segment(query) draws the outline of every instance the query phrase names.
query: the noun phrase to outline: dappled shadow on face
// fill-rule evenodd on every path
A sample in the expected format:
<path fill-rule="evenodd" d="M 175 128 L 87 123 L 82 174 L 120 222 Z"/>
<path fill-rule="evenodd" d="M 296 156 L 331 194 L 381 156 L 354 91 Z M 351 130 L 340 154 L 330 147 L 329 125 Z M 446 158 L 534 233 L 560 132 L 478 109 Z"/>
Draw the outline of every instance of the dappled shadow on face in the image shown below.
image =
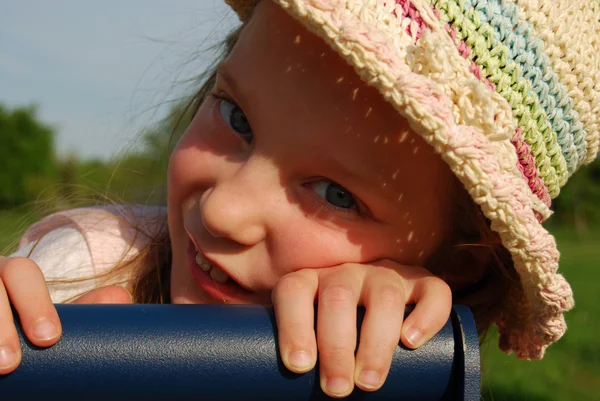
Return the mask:
<path fill-rule="evenodd" d="M 343 243 L 348 244 L 348 262 L 391 258 L 407 264 L 422 264 L 442 242 L 448 229 L 449 202 L 445 192 L 449 171 L 446 165 L 420 137 L 412 132 L 406 120 L 373 88 L 362 82 L 354 70 L 323 42 L 270 2 L 262 2 L 231 53 L 223 63 L 228 79 L 218 80 L 215 92 L 223 92 L 242 109 L 252 129 L 255 141 L 247 146 L 233 135 L 210 103 L 204 104 L 179 145 L 179 151 L 201 151 L 201 157 L 189 158 L 186 167 L 198 171 L 214 171 L 218 175 L 229 169 L 238 172 L 243 170 L 248 180 L 255 180 L 255 173 L 265 178 L 257 184 L 265 190 L 238 196 L 239 200 L 255 195 L 267 198 L 266 191 L 274 190 L 270 180 L 277 176 L 277 187 L 285 192 L 285 203 L 271 207 L 270 216 L 294 210 L 313 224 L 303 224 L 297 228 L 313 230 L 325 242 L 319 252 Z M 361 216 L 350 218 L 342 212 L 326 211 L 326 201 L 317 206 L 314 196 L 310 203 L 302 196 L 312 190 L 306 184 L 318 179 L 332 180 L 353 193 L 360 201 Z M 205 187 L 209 189 L 215 182 L 207 180 Z M 198 192 L 204 190 L 200 182 Z"/>
<path fill-rule="evenodd" d="M 321 40 L 298 24 L 289 21 L 284 13 L 285 26 L 276 26 L 278 40 L 269 47 L 273 54 L 269 57 L 268 78 L 273 84 L 268 90 L 277 100 L 262 133 L 271 139 L 271 145 L 261 147 L 259 143 L 256 150 L 279 166 L 281 186 L 286 189 L 288 202 L 302 209 L 306 217 L 324 224 L 323 230 L 336 230 L 343 233 L 348 242 L 362 248 L 361 260 L 387 257 L 411 263 L 423 263 L 441 242 L 448 229 L 446 223 L 450 205 L 446 194 L 449 169 L 428 144 L 411 130 L 407 122 L 376 90 L 362 81 L 353 69 Z M 307 176 L 326 178 L 349 190 L 367 206 L 365 219 L 350 222 L 336 215 L 303 203 L 290 180 L 297 171 L 305 172 Z"/>

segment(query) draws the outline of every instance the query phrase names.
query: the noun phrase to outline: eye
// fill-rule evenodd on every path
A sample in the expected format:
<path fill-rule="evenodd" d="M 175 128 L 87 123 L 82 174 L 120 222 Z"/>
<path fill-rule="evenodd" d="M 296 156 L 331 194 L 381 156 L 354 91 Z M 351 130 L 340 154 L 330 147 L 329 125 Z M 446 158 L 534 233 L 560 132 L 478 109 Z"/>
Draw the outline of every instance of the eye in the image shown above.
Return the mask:
<path fill-rule="evenodd" d="M 221 115 L 225 122 L 248 143 L 253 143 L 253 135 L 248 121 L 242 110 L 235 104 L 225 99 L 221 99 L 219 107 Z"/>
<path fill-rule="evenodd" d="M 344 209 L 351 209 L 356 207 L 356 201 L 352 193 L 338 184 L 329 180 L 323 179 L 312 183 L 311 186 L 317 194 L 328 202 L 336 207 Z"/>

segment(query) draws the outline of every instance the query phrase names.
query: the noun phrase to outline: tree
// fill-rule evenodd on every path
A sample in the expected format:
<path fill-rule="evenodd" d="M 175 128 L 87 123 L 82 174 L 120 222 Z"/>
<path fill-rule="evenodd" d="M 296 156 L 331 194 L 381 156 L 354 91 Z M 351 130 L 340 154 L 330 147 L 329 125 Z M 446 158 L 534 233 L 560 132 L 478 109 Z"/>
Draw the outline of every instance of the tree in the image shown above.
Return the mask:
<path fill-rule="evenodd" d="M 54 145 L 55 130 L 37 119 L 37 108 L 33 106 L 15 108 L 11 110 L 0 104 L 0 208 L 13 207 L 37 199 L 44 190 L 56 182 L 57 166 Z"/>
<path fill-rule="evenodd" d="M 590 227 L 597 226 L 600 222 L 600 158 L 591 164 L 583 167 L 572 176 L 567 184 L 562 190 L 560 194 L 553 202 L 553 208 L 555 211 L 555 215 L 552 219 L 558 224 L 573 226 L 578 232 L 586 232 Z"/>

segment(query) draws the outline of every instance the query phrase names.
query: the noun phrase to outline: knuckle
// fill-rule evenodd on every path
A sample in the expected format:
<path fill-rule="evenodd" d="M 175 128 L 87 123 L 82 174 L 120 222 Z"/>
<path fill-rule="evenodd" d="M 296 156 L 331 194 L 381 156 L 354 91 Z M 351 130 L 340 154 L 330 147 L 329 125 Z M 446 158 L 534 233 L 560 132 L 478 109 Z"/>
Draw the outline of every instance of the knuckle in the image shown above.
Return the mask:
<path fill-rule="evenodd" d="M 398 268 L 399 264 L 396 262 L 390 259 L 380 259 L 373 265 L 386 269 L 384 270 Z"/>
<path fill-rule="evenodd" d="M 397 308 L 404 303 L 404 296 L 402 290 L 398 286 L 390 285 L 386 285 L 377 290 L 377 297 L 381 307 L 392 309 L 396 309 Z"/>
<path fill-rule="evenodd" d="M 449 301 L 448 302 L 449 306 L 450 305 L 453 297 L 451 289 L 444 281 L 443 285 L 440 286 L 438 290 L 439 294 L 439 296 L 444 298 Z"/>
<path fill-rule="evenodd" d="M 312 349 L 314 346 L 314 338 L 310 336 L 310 334 L 306 332 L 307 327 L 297 324 L 292 324 L 284 328 L 280 334 L 289 336 L 286 339 L 289 344 L 294 347 L 302 349 Z"/>
<path fill-rule="evenodd" d="M 37 264 L 32 260 L 27 258 L 21 257 L 16 257 L 12 258 L 8 258 L 4 263 L 0 271 L 2 276 L 7 277 L 11 277 L 18 274 L 30 274 L 34 272 L 39 272 L 40 270 Z"/>
<path fill-rule="evenodd" d="M 393 353 L 398 343 L 398 338 L 392 338 L 390 337 L 386 342 L 386 338 L 381 338 L 372 342 L 367 345 L 368 350 L 367 354 L 373 359 L 376 359 L 372 362 L 376 363 L 379 359 L 376 357 L 390 357 Z"/>
<path fill-rule="evenodd" d="M 319 358 L 325 359 L 329 362 L 334 361 L 340 361 L 345 360 L 345 358 L 349 356 L 353 356 L 354 352 L 354 347 L 348 345 L 344 345 L 339 343 L 333 343 L 325 345 L 321 345 L 318 350 L 319 354 Z"/>
<path fill-rule="evenodd" d="M 321 292 L 319 299 L 319 303 L 328 305 L 334 307 L 347 306 L 350 304 L 356 305 L 357 300 L 357 296 L 352 289 L 344 285 L 337 284 L 325 287 Z"/>
<path fill-rule="evenodd" d="M 281 278 L 276 284 L 273 290 L 273 296 L 276 298 L 283 295 L 287 295 L 291 293 L 297 293 L 305 289 L 309 284 L 307 279 L 303 275 L 299 274 L 290 274 Z"/>
<path fill-rule="evenodd" d="M 342 277 L 347 278 L 351 280 L 356 280 L 362 277 L 362 272 L 364 268 L 364 265 L 353 263 L 344 263 L 339 265 L 327 268 L 322 277 L 326 281 L 333 281 L 337 280 Z"/>
<path fill-rule="evenodd" d="M 445 281 L 440 278 L 436 276 L 430 276 L 425 279 L 424 285 L 428 286 L 440 296 L 451 297 L 451 289 L 449 285 Z"/>

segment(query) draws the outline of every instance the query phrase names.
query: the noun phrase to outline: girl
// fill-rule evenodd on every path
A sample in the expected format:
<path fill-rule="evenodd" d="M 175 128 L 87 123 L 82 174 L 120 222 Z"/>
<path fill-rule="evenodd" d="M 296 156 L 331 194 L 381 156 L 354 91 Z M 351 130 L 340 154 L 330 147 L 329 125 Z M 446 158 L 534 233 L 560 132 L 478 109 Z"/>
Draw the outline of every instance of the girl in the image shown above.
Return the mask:
<path fill-rule="evenodd" d="M 33 344 L 50 346 L 60 337 L 60 325 L 52 303 L 86 292 L 77 302 L 130 302 L 129 289 L 134 302 L 210 303 L 273 303 L 276 309 L 282 359 L 290 370 L 301 373 L 313 367 L 319 350 L 322 386 L 327 395 L 348 396 L 354 385 L 373 391 L 383 384 L 398 337 L 408 347 L 419 347 L 444 324 L 452 301 L 470 305 L 482 333 L 494 323 L 499 327 L 501 348 L 524 359 L 542 358 L 546 348 L 565 333 L 564 313 L 574 305 L 570 288 L 558 271 L 558 254 L 554 240 L 540 225 L 550 214 L 550 201 L 579 166 L 593 160 L 598 152 L 599 57 L 592 47 L 600 38 L 600 5 L 595 1 L 536 3 L 514 0 L 463 1 L 387 0 L 228 0 L 244 24 L 227 38 L 225 57 L 195 96 L 196 115 L 170 157 L 167 208 L 117 207 L 71 211 L 51 216 L 30 228 L 17 255 L 0 260 L 0 309 L 2 373 L 16 369 L 20 356 L 9 305 L 12 301 Z M 360 344 L 354 356 L 356 304 L 367 306 Z M 47 286 L 43 276 L 55 277 L 58 269 L 69 285 Z M 403 323 L 400 310 L 409 302 L 417 307 Z M 317 334 L 313 330 L 313 301 L 319 300 Z"/>

